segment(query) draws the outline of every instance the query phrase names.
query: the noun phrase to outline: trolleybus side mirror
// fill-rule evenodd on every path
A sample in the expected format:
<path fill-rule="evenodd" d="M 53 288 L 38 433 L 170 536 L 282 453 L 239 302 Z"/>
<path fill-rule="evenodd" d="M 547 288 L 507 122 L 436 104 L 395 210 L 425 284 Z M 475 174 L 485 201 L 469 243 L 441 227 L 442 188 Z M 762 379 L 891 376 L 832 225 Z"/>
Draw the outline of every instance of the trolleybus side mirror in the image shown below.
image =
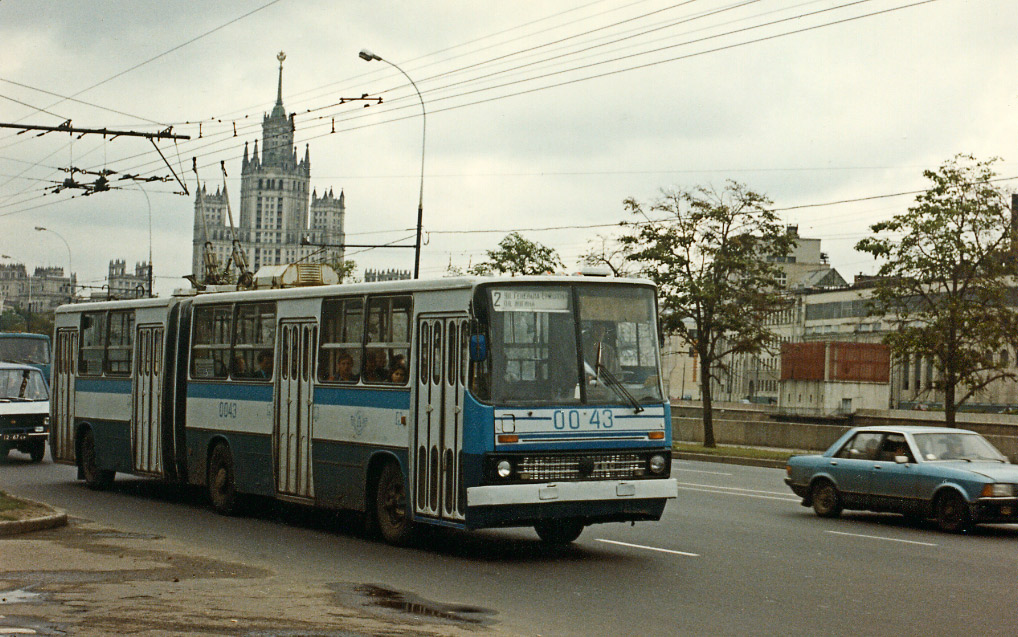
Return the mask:
<path fill-rule="evenodd" d="M 469 354 L 471 362 L 475 362 L 475 363 L 484 361 L 488 356 L 486 338 L 484 334 L 475 334 L 470 337 L 469 346 Z"/>

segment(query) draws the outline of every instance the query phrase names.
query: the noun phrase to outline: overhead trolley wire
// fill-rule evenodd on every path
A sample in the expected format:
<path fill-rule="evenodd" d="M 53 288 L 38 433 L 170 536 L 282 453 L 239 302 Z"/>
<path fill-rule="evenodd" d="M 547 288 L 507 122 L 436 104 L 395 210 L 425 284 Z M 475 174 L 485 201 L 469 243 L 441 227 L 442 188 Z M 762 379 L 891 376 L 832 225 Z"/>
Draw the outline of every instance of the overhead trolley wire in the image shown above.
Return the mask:
<path fill-rule="evenodd" d="M 702 55 L 778 38 L 882 14 L 931 3 L 937 0 L 922 0 L 913 3 L 798 29 L 690 54 L 609 71 L 597 74 L 460 104 L 456 104 L 442 108 L 432 109 L 432 113 L 448 111 L 558 87 Z M 692 41 L 590 64 L 505 83 L 495 86 L 432 99 L 430 101 L 445 101 L 474 94 L 513 86 L 524 83 L 586 69 L 609 63 L 667 50 L 697 42 L 756 29 L 864 3 L 871 0 L 859 0 L 821 10 L 726 32 Z M 344 132 L 396 122 L 418 116 L 417 115 L 391 117 L 382 121 L 336 129 L 336 132 Z M 323 134 L 311 135 L 294 141 L 301 144 L 330 135 L 332 131 Z M 369 116 L 361 112 L 339 120 L 344 122 Z M 304 127 L 312 129 L 330 125 L 330 121 Z M 228 139 L 232 138 L 228 130 L 216 134 Z M 389 108 L 386 113 L 409 107 Z M 128 159 L 151 155 L 147 153 L 126 158 Z M 229 152 L 229 148 L 218 152 Z"/>

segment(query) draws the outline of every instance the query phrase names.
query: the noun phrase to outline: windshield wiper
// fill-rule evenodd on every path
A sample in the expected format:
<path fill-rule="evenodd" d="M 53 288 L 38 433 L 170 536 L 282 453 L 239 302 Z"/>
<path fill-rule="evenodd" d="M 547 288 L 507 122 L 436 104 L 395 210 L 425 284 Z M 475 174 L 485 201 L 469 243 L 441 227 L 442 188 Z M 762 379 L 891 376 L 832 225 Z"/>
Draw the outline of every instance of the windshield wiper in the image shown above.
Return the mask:
<path fill-rule="evenodd" d="M 603 373 L 607 385 L 619 396 L 628 401 L 637 414 L 645 410 L 639 402 L 628 390 L 602 363 L 602 343 L 598 341 L 597 355 L 595 365 L 595 382 Z"/>

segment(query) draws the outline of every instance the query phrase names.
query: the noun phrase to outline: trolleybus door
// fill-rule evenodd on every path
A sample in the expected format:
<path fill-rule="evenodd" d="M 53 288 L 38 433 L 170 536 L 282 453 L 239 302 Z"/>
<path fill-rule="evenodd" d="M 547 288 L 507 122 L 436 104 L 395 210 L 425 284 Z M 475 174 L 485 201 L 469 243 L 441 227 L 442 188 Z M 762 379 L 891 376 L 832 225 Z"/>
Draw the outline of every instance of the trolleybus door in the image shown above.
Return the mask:
<path fill-rule="evenodd" d="M 416 513 L 451 520 L 462 520 L 464 516 L 460 495 L 460 453 L 463 438 L 464 356 L 464 336 L 468 319 L 462 316 L 423 316 L 418 319 L 416 395 L 412 486 Z"/>
<path fill-rule="evenodd" d="M 278 369 L 275 386 L 274 450 L 276 481 L 276 490 L 279 494 L 302 498 L 314 498 L 312 466 L 313 403 L 315 361 L 318 326 L 312 321 L 280 322 Z"/>
<path fill-rule="evenodd" d="M 75 382 L 78 354 L 78 330 L 72 329 L 58 329 L 52 374 L 51 399 L 51 453 L 55 462 L 74 462 L 75 458 L 74 440 Z"/>
<path fill-rule="evenodd" d="M 162 357 L 164 328 L 160 325 L 138 326 L 134 356 L 135 362 L 132 389 L 132 442 L 133 470 L 138 473 L 161 474 L 163 469 L 161 416 L 162 374 Z"/>

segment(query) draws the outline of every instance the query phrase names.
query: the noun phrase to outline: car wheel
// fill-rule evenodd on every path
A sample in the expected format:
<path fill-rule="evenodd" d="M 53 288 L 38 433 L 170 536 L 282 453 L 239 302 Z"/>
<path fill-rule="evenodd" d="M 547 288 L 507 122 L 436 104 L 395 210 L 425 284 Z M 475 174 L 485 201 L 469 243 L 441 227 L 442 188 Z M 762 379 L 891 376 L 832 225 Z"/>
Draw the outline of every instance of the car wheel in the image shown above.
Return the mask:
<path fill-rule="evenodd" d="M 972 524 L 968 504 L 962 496 L 954 491 L 946 491 L 936 499 L 935 509 L 937 525 L 943 531 L 953 533 L 963 532 Z"/>
<path fill-rule="evenodd" d="M 227 445 L 220 443 L 215 446 L 210 456 L 209 463 L 207 485 L 209 498 L 213 508 L 219 514 L 229 516 L 235 513 L 237 499 L 234 468 L 232 453 Z"/>
<path fill-rule="evenodd" d="M 32 462 L 37 463 L 41 462 L 45 455 L 45 441 L 36 441 L 31 444 L 29 454 Z"/>
<path fill-rule="evenodd" d="M 840 496 L 835 486 L 830 482 L 826 480 L 821 480 L 814 484 L 811 495 L 812 505 L 816 514 L 821 517 L 832 518 L 839 516 L 843 509 L 841 503 Z"/>
<path fill-rule="evenodd" d="M 406 545 L 412 540 L 414 533 L 414 525 L 408 513 L 406 492 L 403 474 L 395 463 L 389 462 L 383 468 L 377 482 L 375 497 L 375 523 L 384 540 L 392 545 Z"/>
<path fill-rule="evenodd" d="M 562 545 L 571 543 L 579 537 L 585 526 L 582 520 L 574 519 L 566 519 L 564 520 L 550 520 L 537 523 L 534 527 L 538 535 L 545 544 Z"/>

